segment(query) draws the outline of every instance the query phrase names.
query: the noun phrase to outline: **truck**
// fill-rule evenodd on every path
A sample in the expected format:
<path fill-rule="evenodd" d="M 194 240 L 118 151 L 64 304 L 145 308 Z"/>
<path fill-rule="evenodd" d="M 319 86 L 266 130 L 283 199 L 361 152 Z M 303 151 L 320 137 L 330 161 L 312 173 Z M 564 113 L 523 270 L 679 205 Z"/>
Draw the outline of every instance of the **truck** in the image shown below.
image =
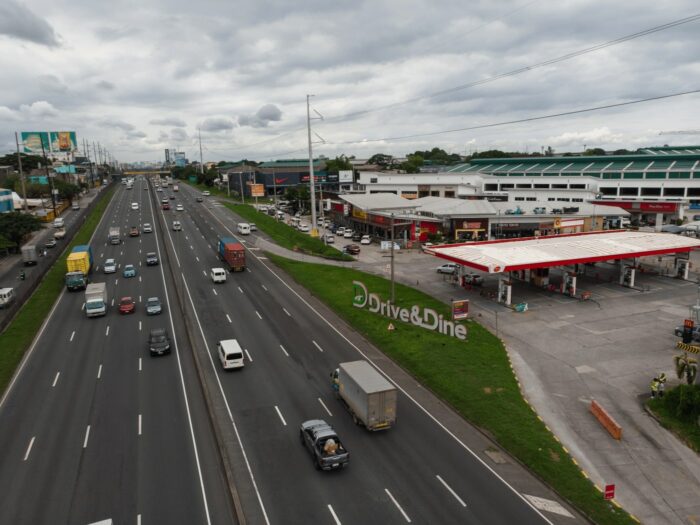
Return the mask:
<path fill-rule="evenodd" d="M 87 285 L 85 292 L 85 310 L 87 317 L 102 316 L 106 314 L 107 306 L 107 292 L 105 283 L 91 283 Z"/>
<path fill-rule="evenodd" d="M 36 265 L 38 260 L 38 255 L 36 245 L 26 245 L 21 247 L 22 259 L 26 266 L 32 265 Z"/>
<path fill-rule="evenodd" d="M 67 257 L 67 272 L 65 276 L 65 283 L 68 290 L 72 291 L 85 289 L 88 284 L 89 280 L 88 276 L 93 265 L 92 251 L 89 245 L 77 245 Z"/>
<path fill-rule="evenodd" d="M 221 260 L 227 264 L 229 271 L 245 271 L 245 250 L 242 244 L 234 237 L 221 237 L 218 242 L 218 255 Z"/>
<path fill-rule="evenodd" d="M 120 228 L 118 227 L 110 227 L 108 233 L 108 240 L 110 244 L 121 244 L 122 240 L 120 234 Z"/>
<path fill-rule="evenodd" d="M 360 360 L 351 362 L 340 363 L 338 368 L 331 373 L 331 382 L 337 396 L 347 408 L 356 424 L 361 424 L 371 431 L 390 429 L 396 422 L 397 398 L 397 388 L 366 361 Z"/>
<path fill-rule="evenodd" d="M 179 190 L 179 186 L 178 184 L 174 184 L 173 187 L 173 191 L 178 192 Z"/>

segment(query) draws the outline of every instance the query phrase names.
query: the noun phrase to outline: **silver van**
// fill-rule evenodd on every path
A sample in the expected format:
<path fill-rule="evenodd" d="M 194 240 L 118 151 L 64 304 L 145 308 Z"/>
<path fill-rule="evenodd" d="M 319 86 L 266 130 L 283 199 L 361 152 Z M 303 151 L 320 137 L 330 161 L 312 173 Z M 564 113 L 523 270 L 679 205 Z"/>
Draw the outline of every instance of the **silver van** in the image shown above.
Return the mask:
<path fill-rule="evenodd" d="M 230 339 L 228 340 L 222 340 L 217 343 L 217 352 L 222 365 L 224 369 L 240 368 L 244 367 L 244 362 L 243 351 L 236 339 Z"/>

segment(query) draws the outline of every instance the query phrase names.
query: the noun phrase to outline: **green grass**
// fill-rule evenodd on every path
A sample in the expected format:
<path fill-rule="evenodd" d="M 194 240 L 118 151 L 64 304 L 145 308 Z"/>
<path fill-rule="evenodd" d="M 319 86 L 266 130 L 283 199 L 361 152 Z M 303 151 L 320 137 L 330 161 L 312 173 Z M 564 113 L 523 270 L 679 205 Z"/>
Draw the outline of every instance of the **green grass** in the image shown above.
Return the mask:
<path fill-rule="evenodd" d="M 371 292 L 377 292 L 384 299 L 389 297 L 390 284 L 388 280 L 352 269 L 298 262 L 268 254 L 271 260 L 323 301 L 375 345 L 470 421 L 491 435 L 497 442 L 586 515 L 599 524 L 629 524 L 636 523 L 625 511 L 603 499 L 602 495 L 584 475 L 522 397 L 502 342 L 476 322 L 468 322 L 468 341 L 462 341 L 394 320 L 395 331 L 387 331 L 389 319 L 352 306 L 353 280 L 363 281 Z M 396 284 L 397 306 L 409 307 L 415 304 L 434 309 L 449 318 L 449 307 L 433 298 L 406 286 Z"/>
<path fill-rule="evenodd" d="M 675 408 L 669 405 L 666 401 L 667 397 L 660 399 L 650 399 L 646 402 L 648 407 L 658 419 L 661 425 L 673 433 L 689 447 L 697 453 L 700 453 L 700 424 L 696 421 L 686 419 L 682 419 L 677 416 Z"/>
<path fill-rule="evenodd" d="M 101 218 L 114 190 L 103 196 L 89 215 L 81 228 L 63 254 L 49 270 L 35 291 L 20 310 L 15 318 L 0 336 L 0 392 L 4 392 L 8 385 L 18 365 L 54 304 L 58 296 L 64 287 L 64 278 L 66 271 L 66 258 L 74 246 L 88 243 Z"/>

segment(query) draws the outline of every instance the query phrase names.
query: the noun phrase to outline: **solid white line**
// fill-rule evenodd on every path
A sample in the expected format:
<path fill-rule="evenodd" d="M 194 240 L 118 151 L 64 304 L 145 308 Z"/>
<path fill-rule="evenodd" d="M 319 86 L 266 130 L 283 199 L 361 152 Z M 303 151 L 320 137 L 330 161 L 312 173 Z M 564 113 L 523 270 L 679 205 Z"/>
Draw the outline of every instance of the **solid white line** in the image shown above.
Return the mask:
<path fill-rule="evenodd" d="M 101 377 L 102 368 L 102 364 L 100 364 L 98 368 L 97 379 L 100 379 Z"/>
<path fill-rule="evenodd" d="M 286 314 L 287 315 L 291 317 L 291 313 L 290 312 L 286 310 L 287 309 L 283 307 L 283 310 Z"/>
<path fill-rule="evenodd" d="M 255 314 L 256 312 L 256 314 L 259 318 L 260 319 L 262 320 L 262 317 L 258 311 L 256 310 Z"/>
<path fill-rule="evenodd" d="M 87 447 L 90 430 L 90 425 L 88 425 L 86 429 L 86 433 L 85 434 L 83 448 L 85 448 Z"/>
<path fill-rule="evenodd" d="M 238 285 L 238 289 L 240 293 L 244 293 L 241 287 L 239 286 Z"/>
<path fill-rule="evenodd" d="M 323 352 L 323 350 L 320 346 L 319 344 L 312 340 L 312 342 L 320 352 Z"/>
<path fill-rule="evenodd" d="M 197 255 L 196 258 L 197 262 L 200 262 L 199 258 Z"/>
<path fill-rule="evenodd" d="M 214 289 L 212 289 L 213 293 L 218 296 L 218 294 L 216 290 Z"/>
<path fill-rule="evenodd" d="M 56 374 L 55 378 L 52 384 L 52 387 L 55 387 L 59 378 L 60 374 L 60 372 L 59 370 Z"/>
<path fill-rule="evenodd" d="M 142 302 L 142 297 L 143 296 L 139 295 L 139 300 L 138 298 L 139 303 Z"/>
<path fill-rule="evenodd" d="M 335 521 L 336 525 L 341 525 L 341 523 L 330 504 L 327 505 L 327 506 L 331 514 Z"/>
<path fill-rule="evenodd" d="M 206 278 L 207 275 L 206 271 L 204 271 L 203 269 L 203 273 Z"/>
<path fill-rule="evenodd" d="M 142 359 L 143 358 L 139 357 L 139 371 L 142 371 Z"/>
<path fill-rule="evenodd" d="M 70 337 L 70 340 L 68 341 L 72 342 L 74 338 L 75 334 L 75 331 L 73 331 Z"/>
<path fill-rule="evenodd" d="M 285 349 L 281 344 L 280 347 L 281 349 L 288 358 L 289 356 L 289 355 Z"/>
<path fill-rule="evenodd" d="M 278 415 L 282 422 L 284 426 L 287 426 L 287 424 L 284 418 L 283 417 L 281 412 L 277 405 L 275 405 L 275 410 L 277 411 Z"/>
<path fill-rule="evenodd" d="M 119 278 L 115 279 L 115 284 L 114 282 L 115 286 L 118 284 L 118 279 Z"/>
<path fill-rule="evenodd" d="M 268 290 L 264 284 L 261 285 L 264 290 L 267 291 L 268 291 Z"/>
<path fill-rule="evenodd" d="M 247 349 L 244 350 L 250 362 L 254 362 L 253 361 Z"/>
<path fill-rule="evenodd" d="M 226 317 L 229 323 L 232 323 L 232 321 L 229 315 L 227 314 L 226 313 Z"/>
<path fill-rule="evenodd" d="M 110 330 L 109 324 L 106 329 L 105 336 L 108 336 L 109 334 L 109 328 Z"/>
<path fill-rule="evenodd" d="M 138 514 L 137 517 L 137 525 L 141 525 L 141 514 Z"/>
<path fill-rule="evenodd" d="M 35 441 L 35 437 L 36 436 L 32 437 L 30 441 L 24 457 L 23 461 L 26 461 L 28 458 L 32 449 L 34 441 Z"/>
<path fill-rule="evenodd" d="M 464 507 L 468 506 L 466 504 L 455 492 L 439 475 L 436 475 L 436 477 L 444 486 L 458 501 L 463 507 Z"/>
<path fill-rule="evenodd" d="M 142 329 L 142 321 L 139 321 L 139 331 L 143 330 Z"/>
<path fill-rule="evenodd" d="M 142 416 L 140 413 L 138 416 L 138 434 L 139 436 L 142 435 Z"/>
<path fill-rule="evenodd" d="M 402 514 L 406 521 L 409 523 L 411 522 L 410 518 L 408 516 L 398 503 L 391 493 L 390 493 L 388 489 L 385 488 L 385 491 L 392 501 Z"/>
<path fill-rule="evenodd" d="M 326 411 L 328 414 L 328 415 L 332 417 L 333 415 L 327 407 L 321 398 L 318 398 L 318 400 L 323 407 Z"/>

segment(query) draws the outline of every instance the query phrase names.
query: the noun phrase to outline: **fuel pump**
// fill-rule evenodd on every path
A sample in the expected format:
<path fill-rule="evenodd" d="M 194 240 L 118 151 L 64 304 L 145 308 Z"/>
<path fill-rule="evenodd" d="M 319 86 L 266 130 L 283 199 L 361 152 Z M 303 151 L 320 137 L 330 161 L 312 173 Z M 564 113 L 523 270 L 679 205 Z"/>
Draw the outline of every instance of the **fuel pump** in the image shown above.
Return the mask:
<path fill-rule="evenodd" d="M 675 259 L 676 273 L 676 278 L 686 280 L 688 279 L 689 270 L 690 266 L 690 261 L 687 259 L 677 258 Z"/>
<path fill-rule="evenodd" d="M 620 285 L 631 288 L 635 287 L 634 286 L 635 278 L 635 274 L 636 270 L 633 266 L 625 265 L 621 267 Z"/>
<path fill-rule="evenodd" d="M 498 302 L 502 303 L 507 306 L 511 306 L 511 301 L 512 285 L 511 281 L 507 279 L 499 279 Z"/>
<path fill-rule="evenodd" d="M 575 271 L 565 274 L 562 284 L 562 291 L 561 289 L 562 294 L 567 295 L 574 297 L 576 293 L 576 289 L 577 279 Z"/>

